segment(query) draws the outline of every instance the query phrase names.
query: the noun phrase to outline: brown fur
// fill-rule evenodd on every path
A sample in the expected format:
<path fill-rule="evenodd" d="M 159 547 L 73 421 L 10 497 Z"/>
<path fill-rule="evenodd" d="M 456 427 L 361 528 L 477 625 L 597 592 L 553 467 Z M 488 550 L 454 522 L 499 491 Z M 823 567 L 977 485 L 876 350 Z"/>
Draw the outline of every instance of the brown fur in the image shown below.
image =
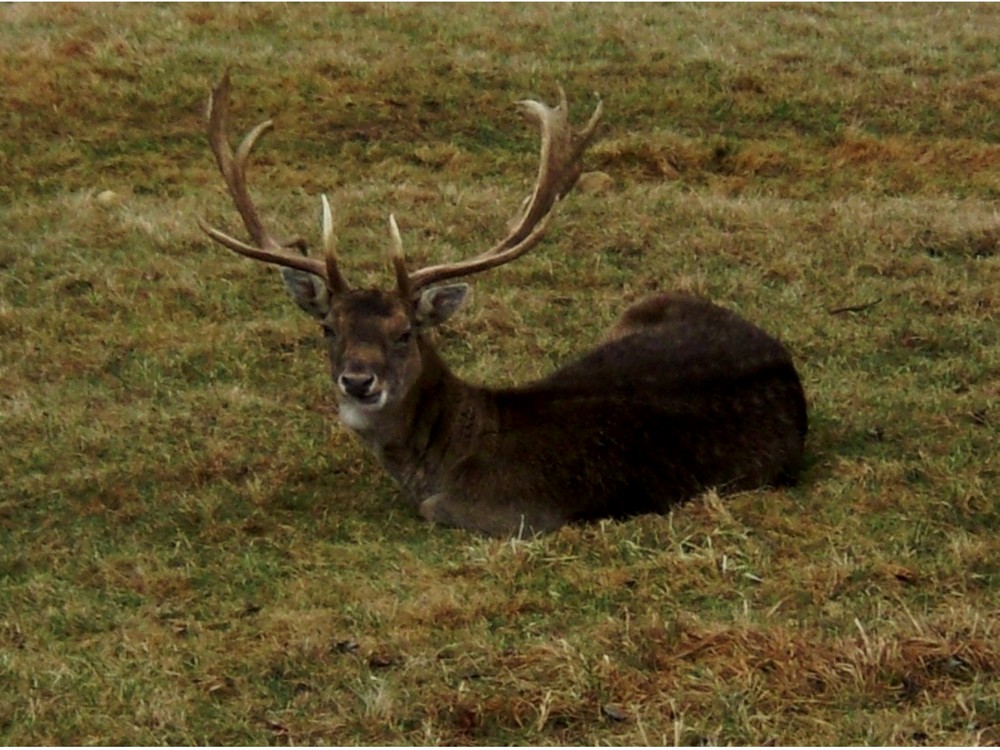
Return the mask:
<path fill-rule="evenodd" d="M 360 433 L 427 520 L 498 536 L 546 532 L 572 522 L 664 511 L 706 489 L 741 490 L 793 482 L 801 461 L 807 425 L 805 401 L 798 375 L 785 348 L 765 332 L 725 309 L 691 296 L 660 294 L 629 307 L 604 344 L 540 381 L 516 388 L 497 390 L 466 384 L 451 373 L 425 335 L 414 337 L 409 372 L 419 371 L 403 399 L 382 409 Z M 340 340 L 356 335 L 347 322 L 353 295 L 380 295 L 387 313 L 384 324 L 397 326 L 404 306 L 389 293 L 353 292 L 339 304 Z M 334 347 L 331 354 L 335 378 L 348 365 Z M 373 325 L 371 304 L 365 304 L 368 313 L 353 324 Z"/>

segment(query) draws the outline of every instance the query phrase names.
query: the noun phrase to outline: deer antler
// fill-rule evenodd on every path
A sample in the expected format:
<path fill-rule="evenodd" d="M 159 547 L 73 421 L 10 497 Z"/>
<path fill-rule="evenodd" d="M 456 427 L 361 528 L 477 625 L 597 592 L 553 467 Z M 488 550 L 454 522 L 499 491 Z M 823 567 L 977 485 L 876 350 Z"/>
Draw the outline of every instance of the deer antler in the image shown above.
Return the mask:
<path fill-rule="evenodd" d="M 559 88 L 560 104 L 554 108 L 533 100 L 519 101 L 518 106 L 528 117 L 537 121 L 541 131 L 541 147 L 539 173 L 531 195 L 525 202 L 506 237 L 485 252 L 463 261 L 426 267 L 413 272 L 406 271 L 398 229 L 390 216 L 392 245 L 391 256 L 400 293 L 406 297 L 433 283 L 481 272 L 512 261 L 532 249 L 543 237 L 557 202 L 572 190 L 582 170 L 581 157 L 594 136 L 604 105 L 599 101 L 585 127 L 578 133 L 573 133 L 567 118 L 568 107 L 564 91 Z M 341 293 L 348 288 L 338 268 L 330 207 L 324 195 L 322 201 L 322 231 L 325 260 L 308 257 L 306 241 L 300 238 L 281 243 L 264 227 L 247 189 L 246 168 L 250 154 L 260 137 L 274 125 L 269 119 L 247 132 L 234 154 L 227 137 L 230 97 L 230 80 L 228 71 L 210 93 L 207 110 L 209 143 L 234 204 L 254 244 L 247 244 L 199 220 L 199 226 L 216 242 L 241 255 L 315 275 L 324 279 L 330 292 Z M 286 252 L 292 248 L 300 254 Z"/>
<path fill-rule="evenodd" d="M 326 255 L 325 261 L 306 256 L 307 244 L 301 237 L 284 243 L 279 242 L 264 228 L 246 186 L 246 168 L 249 156 L 259 138 L 274 125 L 270 119 L 260 123 L 246 134 L 234 154 L 229 142 L 227 133 L 230 98 L 230 80 L 228 70 L 209 96 L 207 108 L 207 129 L 210 146 L 234 204 L 254 245 L 247 244 L 198 220 L 200 227 L 214 240 L 232 251 L 251 258 L 306 272 L 323 278 L 332 292 L 345 291 L 347 286 L 338 269 L 334 248 L 331 215 L 328 202 L 323 196 L 323 238 Z M 298 249 L 299 256 L 285 251 L 290 248 Z"/>
<path fill-rule="evenodd" d="M 485 252 L 463 261 L 426 267 L 408 274 L 408 286 L 411 292 L 444 280 L 478 273 L 512 261 L 532 249 L 543 237 L 557 201 L 572 190 L 582 170 L 581 157 L 594 135 L 602 113 L 603 104 L 599 101 L 586 126 L 578 133 L 574 134 L 568 122 L 567 112 L 568 106 L 564 91 L 559 87 L 560 103 L 554 108 L 533 100 L 519 101 L 518 106 L 528 117 L 537 121 L 541 130 L 541 148 L 539 172 L 533 191 L 506 237 Z"/>

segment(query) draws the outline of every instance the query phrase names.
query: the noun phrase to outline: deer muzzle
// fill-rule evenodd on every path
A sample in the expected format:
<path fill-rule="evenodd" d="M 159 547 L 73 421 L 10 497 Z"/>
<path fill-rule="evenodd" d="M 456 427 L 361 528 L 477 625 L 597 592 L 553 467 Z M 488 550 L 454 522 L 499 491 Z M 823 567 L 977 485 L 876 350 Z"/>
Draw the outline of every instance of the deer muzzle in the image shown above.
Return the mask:
<path fill-rule="evenodd" d="M 338 379 L 338 386 L 342 394 L 363 404 L 374 404 L 379 400 L 383 392 L 380 380 L 376 375 L 368 371 L 360 372 L 344 372 Z"/>

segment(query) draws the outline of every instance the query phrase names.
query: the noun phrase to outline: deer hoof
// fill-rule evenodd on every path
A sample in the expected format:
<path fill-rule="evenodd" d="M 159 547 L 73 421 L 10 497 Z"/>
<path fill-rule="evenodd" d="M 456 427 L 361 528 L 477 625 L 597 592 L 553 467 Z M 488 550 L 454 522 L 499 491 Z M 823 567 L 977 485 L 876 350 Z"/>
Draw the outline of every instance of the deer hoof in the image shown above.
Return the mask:
<path fill-rule="evenodd" d="M 432 522 L 444 525 L 449 525 L 448 520 L 450 516 L 445 509 L 445 497 L 443 493 L 438 493 L 428 497 L 421 502 L 419 506 L 419 513 L 425 519 Z"/>

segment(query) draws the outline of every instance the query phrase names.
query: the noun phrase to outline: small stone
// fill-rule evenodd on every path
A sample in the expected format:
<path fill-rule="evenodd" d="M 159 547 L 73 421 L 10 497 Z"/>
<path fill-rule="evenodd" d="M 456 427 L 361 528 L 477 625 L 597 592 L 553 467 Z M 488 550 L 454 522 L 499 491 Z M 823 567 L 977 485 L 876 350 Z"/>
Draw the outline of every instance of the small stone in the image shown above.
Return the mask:
<path fill-rule="evenodd" d="M 582 174 L 579 178 L 576 186 L 578 191 L 585 194 L 603 194 L 609 192 L 614 185 L 614 179 L 608 174 L 601 171 L 590 171 Z"/>
<path fill-rule="evenodd" d="M 621 722 L 626 721 L 630 718 L 630 716 L 626 709 L 619 705 L 614 703 L 607 703 L 602 708 L 602 712 L 604 716 L 613 721 Z"/>
<path fill-rule="evenodd" d="M 117 193 L 110 189 L 106 189 L 97 194 L 96 199 L 97 204 L 103 207 L 110 207 L 119 203 L 119 197 Z"/>

